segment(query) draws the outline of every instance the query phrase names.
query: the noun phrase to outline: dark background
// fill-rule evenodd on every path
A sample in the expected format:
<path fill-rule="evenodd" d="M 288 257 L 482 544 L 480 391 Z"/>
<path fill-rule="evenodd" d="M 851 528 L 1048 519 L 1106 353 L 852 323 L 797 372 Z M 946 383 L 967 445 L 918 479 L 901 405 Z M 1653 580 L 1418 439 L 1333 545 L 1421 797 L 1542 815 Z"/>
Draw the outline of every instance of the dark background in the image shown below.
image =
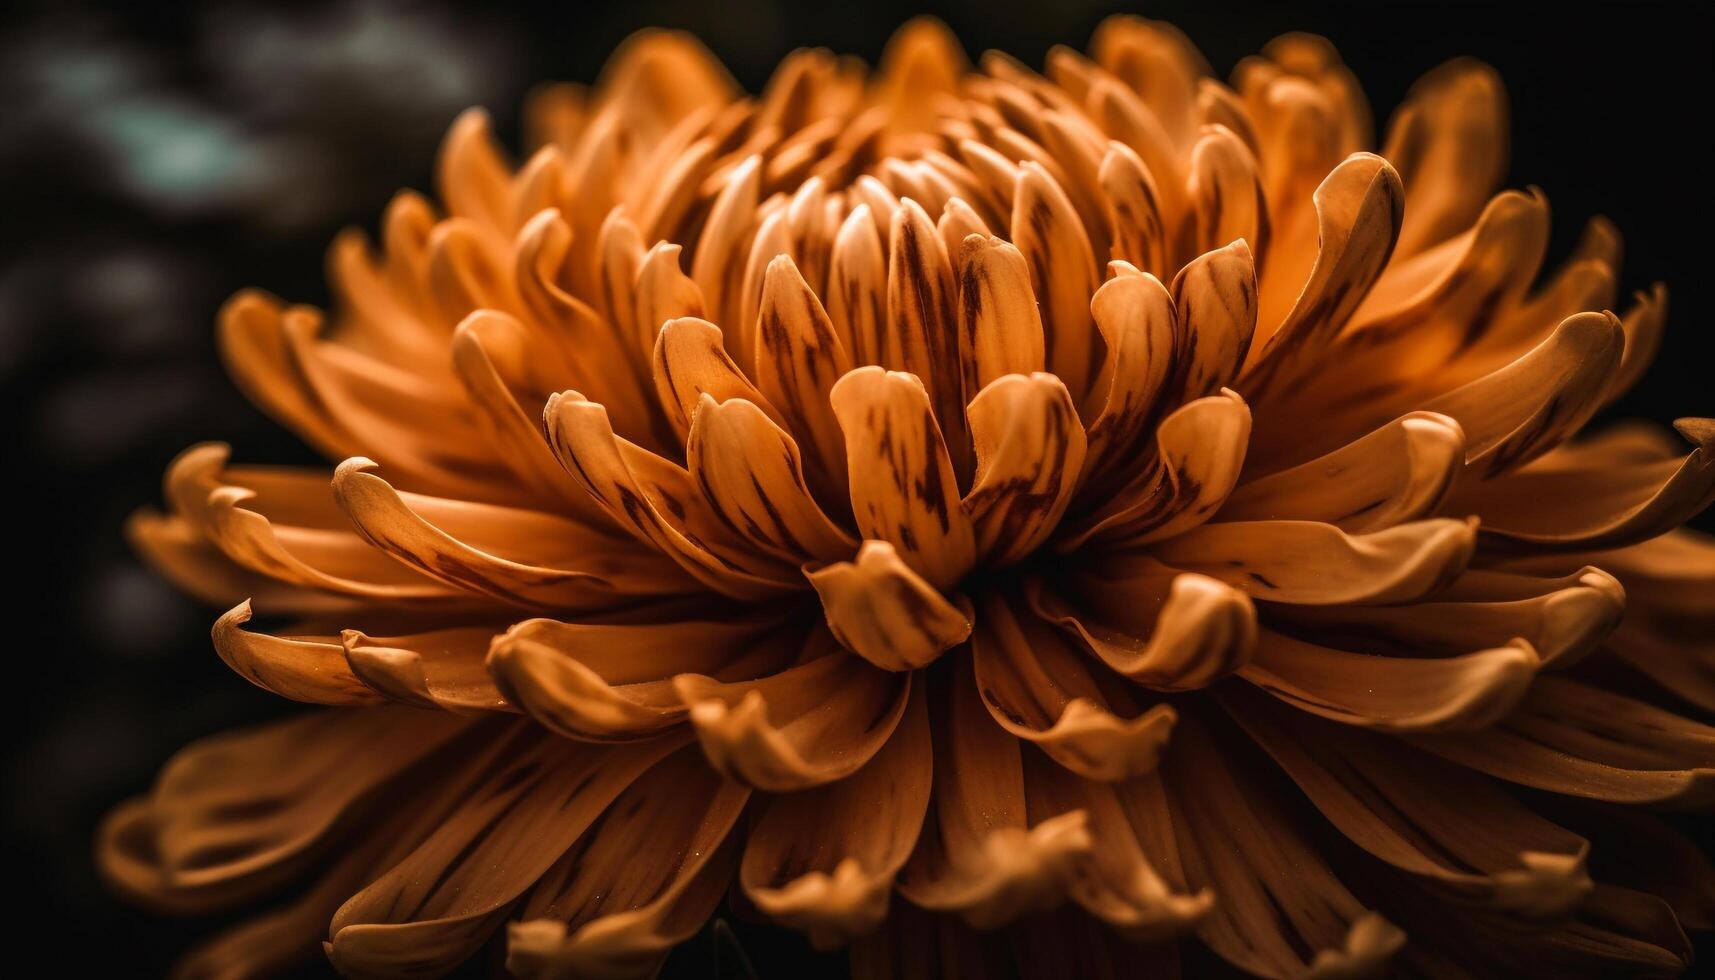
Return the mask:
<path fill-rule="evenodd" d="M 541 79 L 591 80 L 618 40 L 651 23 L 694 30 L 753 92 L 792 47 L 820 44 L 874 61 L 894 26 L 925 9 L 946 19 L 974 54 L 994 46 L 1036 64 L 1052 43 L 1082 44 L 1105 13 L 1139 8 L 1091 0 L 969 0 L 948 4 L 645 0 L 598 6 L 568 1 L 506 7 L 358 1 L 267 6 L 245 3 L 14 6 L 0 26 L 0 455 L 8 494 L 6 658 L 3 827 L 9 895 L 30 913 L 12 942 L 66 943 L 83 973 L 154 976 L 207 924 L 162 922 L 110 900 L 89 867 L 91 829 L 107 806 L 146 788 L 159 765 L 185 741 L 287 708 L 224 669 L 208 646 L 212 612 L 176 595 L 137 565 L 119 536 L 127 512 L 158 500 L 160 474 L 172 455 L 195 440 L 227 440 L 244 461 L 312 462 L 309 451 L 246 404 L 218 369 L 211 337 L 214 309 L 239 286 L 258 285 L 294 300 L 324 304 L 321 251 L 341 224 L 373 225 L 396 186 L 425 188 L 439 134 L 464 105 L 485 104 L 512 138 L 523 93 Z M 1642 386 L 1609 414 L 1657 419 L 1715 412 L 1706 334 L 1711 329 L 1709 156 L 1715 18 L 1704 5 L 1265 4 L 1206 1 L 1150 4 L 1145 13 L 1183 27 L 1221 74 L 1275 35 L 1294 28 L 1328 35 L 1366 87 L 1380 130 L 1414 78 L 1451 56 L 1472 55 L 1498 66 L 1511 92 L 1514 120 L 1511 184 L 1542 186 L 1557 216 L 1550 261 L 1569 250 L 1585 217 L 1605 212 L 1626 235 L 1625 294 L 1661 278 L 1672 288 L 1670 328 L 1661 356 Z M 772 930 L 739 930 L 761 976 L 794 975 L 808 962 L 795 939 Z M 682 955 L 677 975 L 712 975 Z"/>

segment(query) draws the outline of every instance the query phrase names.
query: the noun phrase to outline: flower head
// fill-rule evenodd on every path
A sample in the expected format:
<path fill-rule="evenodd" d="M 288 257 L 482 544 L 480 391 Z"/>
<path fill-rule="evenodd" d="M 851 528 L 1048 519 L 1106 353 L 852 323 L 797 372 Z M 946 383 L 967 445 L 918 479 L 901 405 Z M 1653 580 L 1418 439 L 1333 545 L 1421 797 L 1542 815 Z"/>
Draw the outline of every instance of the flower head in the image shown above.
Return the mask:
<path fill-rule="evenodd" d="M 1268 976 L 1357 976 L 1399 963 L 1434 972 L 1678 970 L 1689 953 L 1679 927 L 1712 921 L 1710 865 L 1664 821 L 1618 805 L 1715 802 L 1715 730 L 1685 716 L 1715 710 L 1715 545 L 1675 527 L 1715 497 L 1714 422 L 1681 421 L 1692 450 L 1644 427 L 1572 438 L 1648 364 L 1666 313 L 1660 286 L 1613 315 L 1618 237 L 1597 220 L 1567 263 L 1538 283 L 1549 221 L 1541 193 L 1502 191 L 1505 103 L 1492 71 L 1456 61 L 1420 82 L 1374 154 L 1367 102 L 1326 41 L 1287 35 L 1221 83 L 1172 28 L 1125 17 L 1102 25 L 1087 56 L 1056 48 L 1042 74 L 997 54 L 974 70 L 938 24 L 907 25 L 874 72 L 821 50 L 795 52 L 752 99 L 691 39 L 657 31 L 630 40 L 595 87 L 543 89 L 530 106 L 537 151 L 515 170 L 474 111 L 455 123 L 438 164 L 442 211 L 406 192 L 386 212 L 379 252 L 350 232 L 330 252 L 337 316 L 242 292 L 221 313 L 220 340 L 232 373 L 256 401 L 340 464 L 329 474 L 230 464 L 225 446 L 191 448 L 167 475 L 171 513 L 134 519 L 138 547 L 192 594 L 231 606 L 213 628 L 219 655 L 254 684 L 333 709 L 192 745 L 102 830 L 102 867 L 125 892 L 180 911 L 229 907 L 308 878 L 294 899 L 194 953 L 191 973 L 237 975 L 325 949 L 348 975 L 445 973 L 500 933 L 518 975 L 646 975 L 736 887 L 759 914 L 851 953 L 863 976 L 966 972 L 1004 940 L 1026 974 L 1092 975 L 1152 956 L 1166 969 L 1187 936 L 1244 970 Z M 273 634 L 245 628 L 253 612 L 296 621 Z M 1614 839 L 1642 858 L 1601 864 Z"/>

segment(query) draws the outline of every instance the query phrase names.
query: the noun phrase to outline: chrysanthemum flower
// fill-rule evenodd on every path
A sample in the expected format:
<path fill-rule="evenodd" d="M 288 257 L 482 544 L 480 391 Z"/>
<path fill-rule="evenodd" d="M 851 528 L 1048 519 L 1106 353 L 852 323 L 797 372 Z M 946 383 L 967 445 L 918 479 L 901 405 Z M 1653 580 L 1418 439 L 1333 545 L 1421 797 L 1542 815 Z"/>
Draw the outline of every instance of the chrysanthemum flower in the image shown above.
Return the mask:
<path fill-rule="evenodd" d="M 137 546 L 189 593 L 230 606 L 212 630 L 221 658 L 258 686 L 330 709 L 193 744 L 103 827 L 99 858 L 120 889 L 165 909 L 197 912 L 288 896 L 191 956 L 190 976 L 260 973 L 321 949 L 347 975 L 441 974 L 500 936 L 519 976 L 646 976 L 724 900 L 850 954 L 860 976 L 1172 974 L 1190 937 L 1240 969 L 1267 976 L 1675 973 L 1690 957 L 1683 930 L 1715 919 L 1715 877 L 1701 852 L 1649 809 L 1715 802 L 1715 693 L 1715 543 L 1676 527 L 1715 496 L 1714 422 L 1681 421 L 1693 449 L 1646 427 L 1576 434 L 1645 370 L 1664 323 L 1659 286 L 1614 315 L 1618 236 L 1596 220 L 1567 264 L 1539 280 L 1549 213 L 1539 191 L 1492 193 L 1504 170 L 1504 96 L 1490 69 L 1464 61 L 1439 68 L 1413 90 L 1375 154 L 1365 97 L 1327 43 L 1282 37 L 1223 85 L 1173 29 L 1124 18 L 1102 26 L 1088 56 L 1056 48 L 1042 75 L 996 54 L 975 71 L 938 24 L 910 24 L 875 72 L 821 50 L 794 53 L 753 100 L 692 39 L 664 32 L 635 37 L 592 89 L 548 88 L 531 105 L 537 152 L 514 170 L 474 111 L 456 122 L 439 161 L 440 207 L 403 193 L 386 213 L 378 251 L 353 232 L 333 244 L 334 318 L 246 291 L 220 315 L 228 366 L 254 400 L 340 464 L 329 473 L 230 464 L 223 445 L 189 449 L 166 477 L 171 511 L 134 519 Z M 253 614 L 295 622 L 274 634 L 245 627 Z"/>

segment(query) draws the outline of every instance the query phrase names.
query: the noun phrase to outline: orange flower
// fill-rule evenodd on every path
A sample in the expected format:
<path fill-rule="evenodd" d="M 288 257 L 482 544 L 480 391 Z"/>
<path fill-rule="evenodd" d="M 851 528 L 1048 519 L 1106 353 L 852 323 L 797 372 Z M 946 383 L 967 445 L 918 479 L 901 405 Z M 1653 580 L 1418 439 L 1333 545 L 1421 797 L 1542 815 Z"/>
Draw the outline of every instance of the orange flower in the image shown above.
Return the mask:
<path fill-rule="evenodd" d="M 1571 438 L 1645 369 L 1664 323 L 1661 287 L 1613 315 L 1618 237 L 1597 220 L 1570 261 L 1535 287 L 1549 220 L 1539 192 L 1489 194 L 1504 170 L 1504 97 L 1487 67 L 1454 62 L 1419 83 L 1374 155 L 1365 98 L 1325 41 L 1288 35 L 1221 84 L 1173 29 L 1126 17 L 1103 24 L 1086 56 L 1056 48 L 1043 76 L 999 54 L 973 72 L 943 27 L 918 21 L 899 33 L 876 74 L 821 50 L 794 53 L 753 100 L 690 38 L 659 32 L 632 39 L 593 89 L 547 88 L 530 107 L 540 150 L 513 171 L 474 111 L 455 123 L 438 166 L 444 214 L 407 192 L 386 213 L 379 256 L 351 232 L 330 253 L 337 317 L 243 292 L 221 314 L 223 353 L 249 395 L 340 464 L 328 474 L 229 464 L 225 446 L 189 449 L 166 478 L 172 513 L 137 515 L 135 542 L 175 583 L 230 610 L 213 627 L 219 655 L 260 687 L 335 709 L 194 744 L 102 829 L 100 861 L 118 888 L 171 910 L 223 909 L 308 879 L 288 903 L 211 941 L 186 964 L 192 976 L 260 973 L 318 950 L 348 975 L 442 974 L 501 932 L 519 976 L 644 976 L 710 916 L 733 881 L 755 912 L 851 952 L 860 976 L 970 975 L 1005 948 L 1028 976 L 1175 971 L 1182 936 L 1257 975 L 1346 977 L 1400 968 L 1509 975 L 1679 971 L 1690 956 L 1681 928 L 1715 920 L 1715 871 L 1660 818 L 1619 806 L 1715 803 L 1715 730 L 1684 715 L 1715 711 L 1715 542 L 1675 528 L 1715 496 L 1714 422 L 1681 421 L 1691 452 L 1650 428 Z M 254 611 L 298 621 L 275 634 L 245 629 Z"/>

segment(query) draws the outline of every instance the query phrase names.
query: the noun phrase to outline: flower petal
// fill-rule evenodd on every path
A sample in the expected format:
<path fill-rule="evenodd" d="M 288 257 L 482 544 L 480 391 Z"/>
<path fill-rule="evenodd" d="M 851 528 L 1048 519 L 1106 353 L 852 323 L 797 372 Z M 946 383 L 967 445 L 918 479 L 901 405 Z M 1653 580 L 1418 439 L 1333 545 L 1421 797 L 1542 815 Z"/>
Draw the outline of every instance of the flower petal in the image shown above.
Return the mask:
<path fill-rule="evenodd" d="M 1263 629 L 1259 633 L 1254 658 L 1239 674 L 1263 690 L 1303 710 L 1351 725 L 1397 732 L 1444 731 L 1475 731 L 1497 722 L 1524 697 L 1537 675 L 1541 660 L 1525 641 L 1445 658 L 1412 658 L 1371 655 L 1324 647 Z"/>
<path fill-rule="evenodd" d="M 1201 689 L 1241 668 L 1249 660 L 1256 635 L 1256 614 L 1249 598 L 1226 584 L 1195 573 L 1177 573 L 1156 564 L 1159 576 L 1131 578 L 1116 574 L 1111 563 L 1098 572 L 1082 578 L 1071 588 L 1084 602 L 1077 603 L 1035 581 L 1026 587 L 1033 612 L 1072 635 L 1114 671 L 1146 687 L 1165 692 Z"/>
<path fill-rule="evenodd" d="M 1591 881 L 1585 867 L 1588 842 L 1534 813 L 1492 780 L 1381 737 L 1337 727 L 1302 712 L 1277 707 L 1240 689 L 1224 688 L 1216 694 L 1231 716 L 1267 751 L 1315 805 L 1348 839 L 1374 856 L 1437 887 L 1456 899 L 1536 920 L 1559 918 L 1574 909 L 1590 892 Z"/>
<path fill-rule="evenodd" d="M 882 748 L 906 711 L 912 674 L 880 671 L 861 658 L 836 651 L 813 655 L 833 645 L 826 632 L 813 633 L 803 662 L 780 673 L 756 679 L 724 682 L 698 674 L 679 674 L 673 683 L 712 765 L 730 777 L 769 792 L 792 792 L 843 779 L 864 765 Z"/>
<path fill-rule="evenodd" d="M 344 630 L 342 643 L 351 672 L 364 683 L 392 700 L 427 708 L 438 708 L 459 713 L 480 713 L 492 711 L 516 711 L 497 688 L 485 667 L 485 657 L 496 630 L 491 627 L 467 627 L 431 631 L 396 637 L 373 637 L 357 630 Z"/>
<path fill-rule="evenodd" d="M 143 902 L 185 912 L 201 911 L 242 902 L 278 887 L 315 860 L 316 848 L 411 767 L 441 749 L 466 728 L 466 722 L 449 715 L 399 708 L 373 708 L 362 711 L 323 711 L 204 739 L 180 751 L 163 769 L 148 797 L 118 811 L 104 824 L 97 845 L 97 860 L 110 882 Z"/>
<path fill-rule="evenodd" d="M 1026 788 L 1020 742 L 988 718 L 967 662 L 962 661 L 955 676 L 932 707 L 935 757 L 933 804 L 916 849 L 897 882 L 900 891 L 911 903 L 938 912 L 954 912 L 977 928 L 993 928 L 1063 900 L 1076 861 L 1090 847 L 1084 813 L 1059 813 L 1030 825 L 1026 808 Z"/>
<path fill-rule="evenodd" d="M 1111 241 L 1111 259 L 1125 261 L 1147 274 L 1164 277 L 1170 270 L 1166 256 L 1167 236 L 1164 231 L 1159 192 L 1153 177 L 1136 152 L 1122 142 L 1110 140 L 1098 172 L 1098 181 L 1102 192 Z"/>
<path fill-rule="evenodd" d="M 1466 432 L 1467 467 L 1477 476 L 1491 476 L 1519 466 L 1550 449 L 1587 422 L 1600 405 L 1600 398 L 1621 355 L 1622 335 L 1619 320 L 1609 313 L 1582 313 L 1564 320 L 1546 340 L 1510 364 L 1426 403 L 1421 408 L 1455 418 Z"/>
<path fill-rule="evenodd" d="M 740 681 L 760 677 L 787 668 L 802 648 L 802 630 L 781 629 L 767 619 L 757 617 L 676 619 L 665 609 L 638 623 L 568 623 L 547 619 L 526 620 L 493 639 L 485 664 L 505 697 L 546 727 L 569 738 L 598 742 L 631 740 L 653 736 L 684 721 L 688 713 L 671 679 L 682 673 L 706 674 L 723 681 Z"/>
<path fill-rule="evenodd" d="M 1696 807 L 1715 799 L 1715 729 L 1633 699 L 1562 678 L 1539 677 L 1516 711 L 1491 730 L 1413 738 L 1414 744 L 1460 764 L 1509 781 L 1566 795 L 1618 802 Z"/>
<path fill-rule="evenodd" d="M 1077 400 L 1085 397 L 1096 369 L 1096 354 L 1090 330 L 1090 301 L 1099 283 L 1098 270 L 1087 231 L 1061 185 L 1035 160 L 1022 163 L 1014 189 L 1010 237 L 1031 268 L 1033 292 L 1041 304 L 1047 370 L 1061 378 Z"/>
<path fill-rule="evenodd" d="M 1170 848 L 1173 832 L 1159 780 L 1150 775 L 1117 784 L 1088 780 L 1033 753 L 1025 757 L 1025 791 L 1030 815 L 1042 826 L 1076 812 L 1085 816 L 1089 848 L 1077 855 L 1077 873 L 1070 886 L 1071 896 L 1089 912 L 1132 941 L 1167 939 L 1193 929 L 1207 916 L 1216 898 L 1206 887 L 1193 894 L 1174 888 L 1157 868 L 1157 862 L 1174 860 L 1177 875 L 1177 854 L 1167 854 L 1162 846 L 1164 837 Z"/>
<path fill-rule="evenodd" d="M 949 601 L 907 566 L 890 543 L 872 540 L 864 542 L 853 561 L 842 561 L 804 572 L 820 598 L 829 629 L 841 645 L 885 671 L 907 671 L 925 667 L 945 651 L 968 639 L 972 625 L 968 611 Z"/>
<path fill-rule="evenodd" d="M 1295 817 L 1254 778 L 1255 760 L 1246 772 L 1236 768 L 1245 761 L 1218 747 L 1199 721 L 1187 717 L 1184 736 L 1167 757 L 1163 777 L 1172 826 L 1188 884 L 1194 889 L 1212 889 L 1217 900 L 1197 935 L 1217 954 L 1246 971 L 1268 977 L 1345 977 L 1379 974 L 1404 943 L 1405 935 L 1379 915 L 1364 908 L 1327 867 Z"/>
<path fill-rule="evenodd" d="M 756 376 L 759 388 L 796 423 L 798 437 L 809 442 L 811 470 L 820 479 L 812 484 L 828 493 L 844 495 L 847 480 L 840 428 L 828 399 L 834 384 L 853 367 L 851 358 L 817 296 L 788 255 L 778 255 L 769 262 L 763 284 L 757 324 Z"/>
<path fill-rule="evenodd" d="M 1259 264 L 1267 258 L 1269 239 L 1268 204 L 1258 172 L 1258 162 L 1246 144 L 1224 126 L 1205 124 L 1190 155 L 1188 191 L 1192 204 L 1194 223 L 1193 252 L 1202 253 L 1242 239 L 1249 246 Z"/>
<path fill-rule="evenodd" d="M 1257 313 L 1254 257 L 1247 242 L 1239 240 L 1194 258 L 1172 280 L 1172 297 L 1178 325 L 1173 344 L 1175 368 L 1168 404 L 1174 406 L 1214 394 L 1233 382 L 1251 348 Z"/>
<path fill-rule="evenodd" d="M 705 392 L 694 416 L 686 446 L 688 471 L 717 514 L 747 543 L 791 561 L 837 558 L 851 553 L 857 542 L 820 509 L 807 484 L 797 442 L 754 404 L 740 397 L 721 402 Z"/>
<path fill-rule="evenodd" d="M 710 770 L 695 749 L 685 748 L 652 767 L 613 802 L 608 815 L 585 834 L 539 879 L 517 921 L 508 927 L 507 971 L 521 977 L 643 978 L 653 976 L 672 947 L 695 932 L 719 902 L 738 853 L 728 838 L 751 793 Z"/>
<path fill-rule="evenodd" d="M 666 321 L 660 327 L 653 354 L 654 376 L 661 403 L 680 438 L 687 435 L 702 396 L 709 395 L 719 401 L 740 398 L 760 407 L 775 423 L 785 425 L 777 410 L 751 381 L 725 349 L 722 331 L 712 323 L 695 317 L 682 317 Z"/>
<path fill-rule="evenodd" d="M 1715 419 L 1681 419 L 1675 426 L 1698 447 L 1682 459 L 1656 452 L 1643 459 L 1617 459 L 1618 439 L 1597 438 L 1581 446 L 1564 447 L 1547 453 L 1528 466 L 1490 480 L 1462 486 L 1447 505 L 1449 510 L 1482 514 L 1484 539 L 1494 538 L 1500 548 L 1585 550 L 1623 546 L 1664 534 L 1707 508 L 1715 499 Z"/>
<path fill-rule="evenodd" d="M 1117 546 L 1130 546 L 1168 539 L 1197 527 L 1217 512 L 1235 486 L 1242 470 L 1251 431 L 1251 410 L 1235 392 L 1224 388 L 1220 394 L 1190 401 L 1163 419 L 1156 429 L 1156 457 L 1117 498 L 1118 507 L 1103 514 L 1087 529 L 1062 539 L 1058 546 L 1068 550 L 1094 537 Z"/>
<path fill-rule="evenodd" d="M 1323 605 L 1393 603 L 1424 596 L 1447 584 L 1462 571 L 1472 555 L 1475 542 L 1475 524 L 1446 518 L 1413 522 L 1362 535 L 1349 535 L 1332 525 L 1306 521 L 1264 521 L 1206 524 L 1154 546 L 1154 557 L 1176 568 L 1199 572 L 1228 583 L 1259 599 L 1296 604 Z"/>
<path fill-rule="evenodd" d="M 958 483 L 927 393 L 916 376 L 869 366 L 848 373 L 835 386 L 830 398 L 845 435 L 852 502 L 859 531 L 865 539 L 886 540 L 897 548 L 902 559 L 937 588 L 947 588 L 970 568 L 975 559 L 975 535 L 958 499 Z"/>
<path fill-rule="evenodd" d="M 376 705 L 385 700 L 381 694 L 352 671 L 343 654 L 343 649 L 329 637 L 276 636 L 243 630 L 239 627 L 252 618 L 251 602 L 246 600 L 218 617 L 212 629 L 213 644 L 219 656 L 234 672 L 259 687 L 291 700 L 334 706 Z"/>
<path fill-rule="evenodd" d="M 1468 58 L 1450 62 L 1419 80 L 1389 125 L 1383 155 L 1398 168 L 1404 181 L 1407 223 L 1401 233 L 1400 254 L 1408 257 L 1472 225 L 1492 189 L 1504 179 L 1508 146 L 1508 117 L 1505 92 L 1494 69 Z"/>
<path fill-rule="evenodd" d="M 1040 372 L 1029 375 L 1009 374 L 993 380 L 972 399 L 967 410 L 976 458 L 975 480 L 960 505 L 975 529 L 978 556 L 991 568 L 1013 564 L 1035 551 L 1052 533 L 1070 501 L 1085 457 L 1086 437 L 1069 392 L 1056 376 Z"/>
<path fill-rule="evenodd" d="M 1464 434 L 1458 423 L 1448 416 L 1414 411 L 1329 454 L 1279 472 L 1242 483 L 1228 498 L 1217 517 L 1223 521 L 1282 519 L 1321 521 L 1353 533 L 1380 530 L 1434 514 L 1464 463 Z M 1488 513 L 1477 508 L 1451 508 L 1457 513 Z"/>
<path fill-rule="evenodd" d="M 1317 217 L 1318 253 L 1310 274 L 1290 312 L 1276 325 L 1263 324 L 1238 388 L 1259 403 L 1294 381 L 1313 364 L 1319 364 L 1328 345 L 1344 327 L 1387 264 L 1400 228 L 1404 194 L 1398 175 L 1387 161 L 1370 153 L 1355 153 L 1330 172 L 1314 194 Z"/>
<path fill-rule="evenodd" d="M 1169 292 L 1154 277 L 1118 260 L 1109 265 L 1113 275 L 1097 290 L 1091 301 L 1091 315 L 1103 341 L 1104 359 L 1084 411 L 1094 419 L 1087 426 L 1087 449 L 1081 485 L 1105 476 L 1116 480 L 1128 476 L 1139 442 L 1163 394 L 1175 364 L 1175 313 Z"/>
<path fill-rule="evenodd" d="M 602 608 L 622 595 L 658 594 L 664 589 L 674 592 L 673 575 L 660 576 L 660 569 L 628 565 L 619 552 L 620 541 L 565 523 L 565 532 L 587 550 L 581 558 L 585 568 L 560 568 L 506 558 L 467 544 L 425 520 L 385 480 L 373 474 L 374 462 L 360 457 L 344 461 L 335 472 L 333 487 L 335 497 L 370 543 L 430 577 L 462 589 L 521 604 L 576 608 Z"/>
<path fill-rule="evenodd" d="M 1504 645 L 1515 638 L 1524 640 L 1536 651 L 1545 668 L 1562 668 L 1585 658 L 1614 631 L 1626 609 L 1626 594 L 1617 579 L 1600 569 L 1588 566 L 1562 578 L 1540 578 L 1490 571 L 1468 571 L 1430 601 L 1384 606 L 1279 606 L 1271 611 L 1284 626 L 1336 645 L 1350 643 L 1381 652 L 1405 656 L 1445 655 Z"/>
<path fill-rule="evenodd" d="M 1087 778 L 1112 781 L 1128 778 L 1155 769 L 1178 715 L 1169 704 L 1158 703 L 1140 712 L 1122 688 L 1086 667 L 1084 662 L 1048 624 L 1029 615 L 1015 616 L 1006 597 L 990 596 L 984 601 L 972 639 L 974 671 L 981 695 L 996 723 L 1017 737 L 1033 742 L 1059 764 Z"/>
<path fill-rule="evenodd" d="M 767 563 L 758 563 L 756 572 L 736 563 L 734 557 L 743 554 L 742 547 L 734 548 L 730 533 L 698 496 L 686 471 L 615 436 L 603 408 L 574 392 L 564 392 L 550 398 L 544 414 L 549 436 L 559 460 L 623 527 L 670 558 L 695 579 L 722 594 L 745 599 L 776 595 L 791 588 L 785 581 L 766 574 Z M 721 551 L 711 550 L 725 543 Z"/>
<path fill-rule="evenodd" d="M 932 779 L 932 748 L 924 695 L 918 686 L 892 735 L 868 763 L 848 777 L 816 789 L 770 798 L 764 805 L 751 828 L 738 879 L 746 895 L 770 918 L 808 933 L 813 944 L 827 949 L 874 929 L 886 917 L 892 882 L 914 849 L 930 799 Z"/>
<path fill-rule="evenodd" d="M 883 355 L 882 336 L 888 322 L 885 304 L 887 276 L 886 253 L 872 213 L 867 204 L 859 203 L 846 217 L 840 228 L 831 254 L 827 306 L 830 320 L 848 348 L 853 363 L 860 366 L 881 364 Z"/>
<path fill-rule="evenodd" d="M 964 400 L 971 401 L 992 382 L 1005 375 L 1027 375 L 1044 370 L 1045 356 L 1042 323 L 1024 255 L 1014 245 L 996 237 L 974 235 L 962 240 L 957 251 L 958 291 L 958 320 Z"/>
<path fill-rule="evenodd" d="M 329 926 L 327 951 L 334 968 L 349 975 L 445 972 L 468 957 L 500 923 L 510 908 L 643 772 L 684 742 L 670 739 L 598 749 L 545 735 L 528 722 L 520 722 L 501 743 L 507 749 L 446 820 L 408 856 L 341 906 Z"/>

